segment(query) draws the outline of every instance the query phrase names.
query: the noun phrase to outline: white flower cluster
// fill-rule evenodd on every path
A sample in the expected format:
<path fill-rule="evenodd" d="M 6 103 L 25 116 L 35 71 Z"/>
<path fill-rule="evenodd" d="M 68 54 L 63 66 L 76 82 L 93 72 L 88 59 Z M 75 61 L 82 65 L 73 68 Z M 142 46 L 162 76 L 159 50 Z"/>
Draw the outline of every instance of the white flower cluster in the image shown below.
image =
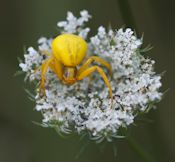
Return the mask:
<path fill-rule="evenodd" d="M 33 47 L 29 47 L 26 52 L 28 53 L 24 54 L 24 63 L 21 62 L 19 65 L 23 72 L 26 72 L 26 77 L 25 81 L 28 78 L 30 78 L 31 81 L 37 78 L 38 79 L 40 78 L 40 74 L 38 70 L 35 74 L 35 70 L 37 66 L 38 68 L 38 65 L 41 65 L 43 58 Z"/>
<path fill-rule="evenodd" d="M 61 29 L 62 33 L 69 33 L 76 34 L 84 38 L 85 39 L 86 39 L 88 34 L 90 30 L 90 28 L 86 27 L 85 29 L 84 26 L 87 21 L 88 22 L 91 17 L 86 10 L 84 10 L 80 12 L 81 17 L 79 18 L 75 17 L 72 12 L 68 12 L 67 15 L 67 21 L 62 21 L 57 23 L 57 26 Z"/>
<path fill-rule="evenodd" d="M 111 141 L 113 137 L 120 137 L 120 129 L 128 127 L 141 112 L 146 112 L 149 110 L 150 106 L 161 99 L 162 93 L 158 91 L 161 86 L 160 76 L 155 73 L 153 68 L 155 62 L 148 58 L 146 58 L 139 52 L 142 44 L 142 40 L 137 38 L 136 37 L 131 29 L 120 29 L 114 32 L 111 28 L 108 32 L 104 27 L 99 27 L 98 32 L 96 35 L 90 38 L 89 47 L 90 52 L 108 61 L 111 65 L 113 69 L 113 75 L 110 82 L 112 86 L 113 94 L 113 104 L 111 109 L 110 105 L 109 92 L 103 81 L 97 73 L 94 73 L 92 82 L 86 79 L 71 86 L 66 86 L 61 83 L 53 72 L 49 70 L 46 76 L 46 96 L 41 96 L 37 89 L 35 98 L 36 102 L 36 110 L 41 112 L 43 115 L 43 121 L 44 125 L 51 126 L 63 133 L 77 132 L 78 134 L 87 133 L 93 139 L 100 141 L 104 139 Z M 38 42 L 39 43 L 38 52 L 31 47 L 28 49 L 28 53 L 24 55 L 25 57 L 24 63 L 21 63 L 20 66 L 25 73 L 30 77 L 33 73 L 33 67 L 39 67 L 47 57 L 43 57 L 42 51 L 51 51 L 51 45 L 52 39 L 41 38 Z M 90 17 L 87 11 L 80 11 L 81 18 L 74 17 L 72 13 L 68 11 L 67 21 L 58 22 L 58 27 L 61 27 L 63 33 L 74 33 L 81 35 L 82 31 L 89 30 L 89 28 L 84 28 L 84 22 L 88 21 Z M 35 78 L 39 83 L 40 79 L 38 74 Z M 85 39 L 86 34 L 82 35 Z"/>

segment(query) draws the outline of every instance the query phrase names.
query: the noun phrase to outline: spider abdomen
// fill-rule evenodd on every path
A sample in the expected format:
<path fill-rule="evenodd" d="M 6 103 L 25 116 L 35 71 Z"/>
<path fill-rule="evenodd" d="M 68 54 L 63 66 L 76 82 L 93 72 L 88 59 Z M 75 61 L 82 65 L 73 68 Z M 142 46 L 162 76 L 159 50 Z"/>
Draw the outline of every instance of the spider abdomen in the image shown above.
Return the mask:
<path fill-rule="evenodd" d="M 87 50 L 87 44 L 85 40 L 79 36 L 71 34 L 63 34 L 58 36 L 53 40 L 52 45 L 52 49 L 54 57 L 59 61 L 65 66 L 74 67 L 80 64 L 84 58 L 86 54 Z"/>

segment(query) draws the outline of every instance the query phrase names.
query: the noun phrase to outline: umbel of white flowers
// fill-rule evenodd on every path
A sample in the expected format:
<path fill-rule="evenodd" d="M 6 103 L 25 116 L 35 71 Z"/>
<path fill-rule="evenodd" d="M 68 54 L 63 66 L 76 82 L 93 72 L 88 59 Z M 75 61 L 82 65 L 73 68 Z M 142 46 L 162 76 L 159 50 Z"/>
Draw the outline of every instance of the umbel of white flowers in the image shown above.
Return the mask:
<path fill-rule="evenodd" d="M 97 34 L 89 38 L 88 44 L 89 46 L 88 51 L 89 55 L 94 54 L 106 60 L 111 64 L 113 71 L 113 76 L 110 82 L 112 86 L 114 100 L 112 110 L 110 107 L 110 101 L 108 95 L 108 90 L 104 84 L 103 80 L 95 72 L 93 75 L 93 80 L 90 87 L 87 79 L 70 86 L 63 85 L 52 71 L 49 70 L 46 76 L 46 95 L 44 96 L 39 95 L 38 87 L 35 91 L 35 96 L 36 110 L 41 112 L 43 116 L 43 120 L 42 121 L 44 126 L 53 127 L 61 133 L 75 133 L 81 134 L 85 133 L 89 135 L 89 137 L 98 141 L 102 141 L 104 138 L 110 141 L 115 137 L 120 137 L 120 128 L 126 128 L 133 123 L 135 118 L 141 113 L 148 112 L 150 106 L 161 99 L 162 94 L 159 90 L 161 86 L 161 76 L 156 74 L 153 69 L 155 61 L 145 57 L 142 53 L 143 49 L 141 49 L 142 39 L 138 39 L 130 28 L 115 30 L 110 29 L 108 30 L 101 26 L 98 29 Z M 47 38 L 43 37 L 38 40 L 38 49 L 34 49 L 33 47 L 29 47 L 24 55 L 24 61 L 19 64 L 23 72 L 26 72 L 26 78 L 31 82 L 40 83 L 40 71 L 35 71 L 47 57 L 44 57 L 39 51 L 51 51 L 52 38 Z M 80 12 L 81 17 L 77 18 L 70 12 L 67 13 L 67 20 L 56 23 L 61 33 L 72 33 L 80 36 L 87 40 L 88 33 L 91 29 L 85 26 L 85 24 L 91 17 L 86 10 Z"/>

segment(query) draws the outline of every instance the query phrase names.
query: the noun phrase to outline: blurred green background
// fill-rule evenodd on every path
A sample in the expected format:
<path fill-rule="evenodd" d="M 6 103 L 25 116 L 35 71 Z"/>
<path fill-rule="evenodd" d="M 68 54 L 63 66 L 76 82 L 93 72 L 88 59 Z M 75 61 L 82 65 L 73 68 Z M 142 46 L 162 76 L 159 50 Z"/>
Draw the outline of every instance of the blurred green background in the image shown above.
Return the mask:
<path fill-rule="evenodd" d="M 19 69 L 17 57 L 23 57 L 23 46 L 36 46 L 37 39 L 41 36 L 45 36 L 49 37 L 56 33 L 56 23 L 61 20 L 65 19 L 67 11 L 70 10 L 77 15 L 81 9 L 86 9 L 94 16 L 89 25 L 92 30 L 92 34 L 96 32 L 96 28 L 101 25 L 107 26 L 110 22 L 114 28 L 118 28 L 124 25 L 136 29 L 139 36 L 144 32 L 144 38 L 145 44 L 151 43 L 154 47 L 147 55 L 156 60 L 156 71 L 159 73 L 166 71 L 162 81 L 163 83 L 163 91 L 170 89 L 161 102 L 157 105 L 158 109 L 150 112 L 146 117 L 152 119 L 154 123 L 148 123 L 140 124 L 132 129 L 132 135 L 138 142 L 153 158 L 155 162 L 175 162 L 175 67 L 175 57 L 174 53 L 175 49 L 175 2 L 172 0 L 162 1 L 164 0 L 16 0 L 6 1 L 0 0 L 0 79 L 0 99 L 1 103 L 0 108 L 0 162 L 91 162 L 111 162 L 115 161 L 122 162 L 140 162 L 144 161 L 138 155 L 128 144 L 125 140 L 120 140 L 116 143 L 117 149 L 117 158 L 114 158 L 112 146 L 107 144 L 102 154 L 96 144 L 89 145 L 78 159 L 74 158 L 82 149 L 84 142 L 80 142 L 78 138 L 63 139 L 58 136 L 54 130 L 42 128 L 33 124 L 32 121 L 41 121 L 41 116 L 39 112 L 34 111 L 34 104 L 28 99 L 24 89 L 23 76 L 15 77 L 12 75 Z"/>

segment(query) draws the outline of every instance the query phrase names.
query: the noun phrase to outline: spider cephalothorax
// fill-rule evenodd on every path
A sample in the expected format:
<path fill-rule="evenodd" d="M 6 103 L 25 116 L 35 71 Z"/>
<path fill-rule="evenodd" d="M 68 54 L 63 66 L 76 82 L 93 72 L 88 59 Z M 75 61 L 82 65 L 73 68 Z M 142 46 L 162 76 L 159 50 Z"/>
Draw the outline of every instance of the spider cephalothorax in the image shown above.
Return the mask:
<path fill-rule="evenodd" d="M 76 35 L 70 34 L 63 34 L 58 36 L 53 40 L 52 45 L 52 53 L 48 53 L 47 51 L 43 51 L 43 54 L 49 54 L 49 57 L 41 66 L 41 77 L 40 90 L 44 90 L 45 88 L 45 75 L 49 67 L 64 84 L 69 84 L 69 85 L 73 84 L 78 81 L 79 81 L 88 76 L 95 71 L 96 71 L 100 74 L 104 81 L 106 85 L 109 89 L 111 100 L 112 102 L 112 89 L 108 79 L 106 75 L 101 67 L 95 65 L 90 67 L 88 66 L 94 61 L 95 61 L 105 66 L 109 71 L 112 76 L 112 69 L 109 63 L 108 63 L 102 59 L 96 56 L 92 56 L 86 60 L 84 64 L 78 69 L 77 70 L 77 65 L 79 65 L 83 60 L 85 56 L 87 51 L 87 46 L 88 48 L 86 41 L 80 37 Z"/>

